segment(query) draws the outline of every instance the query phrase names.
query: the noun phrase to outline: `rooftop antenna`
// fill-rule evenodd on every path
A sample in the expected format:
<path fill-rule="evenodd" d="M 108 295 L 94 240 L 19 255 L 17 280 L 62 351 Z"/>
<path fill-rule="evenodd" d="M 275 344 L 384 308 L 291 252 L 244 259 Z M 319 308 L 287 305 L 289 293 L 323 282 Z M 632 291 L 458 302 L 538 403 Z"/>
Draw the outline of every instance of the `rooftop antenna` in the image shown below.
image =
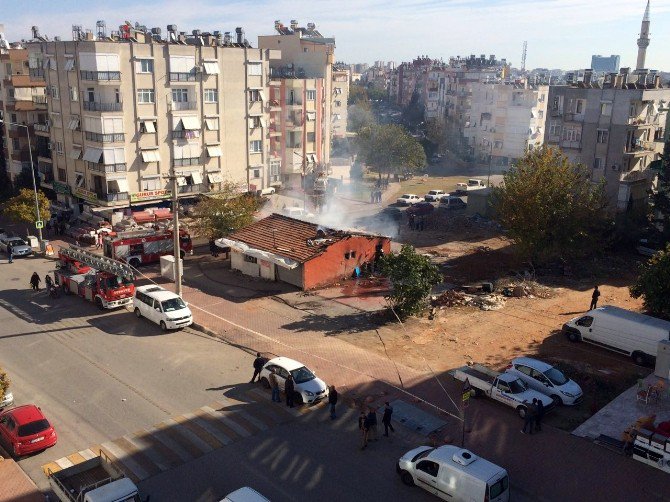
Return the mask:
<path fill-rule="evenodd" d="M 522 54 L 521 63 L 521 70 L 525 72 L 526 67 L 527 49 L 527 41 L 524 41 L 523 44 Z"/>
<path fill-rule="evenodd" d="M 77 41 L 83 39 L 83 30 L 82 25 L 72 25 L 72 37 L 73 41 Z"/>
<path fill-rule="evenodd" d="M 100 20 L 96 21 L 96 31 L 97 37 L 99 40 L 103 40 L 107 37 L 106 32 L 106 24 L 104 20 Z"/>

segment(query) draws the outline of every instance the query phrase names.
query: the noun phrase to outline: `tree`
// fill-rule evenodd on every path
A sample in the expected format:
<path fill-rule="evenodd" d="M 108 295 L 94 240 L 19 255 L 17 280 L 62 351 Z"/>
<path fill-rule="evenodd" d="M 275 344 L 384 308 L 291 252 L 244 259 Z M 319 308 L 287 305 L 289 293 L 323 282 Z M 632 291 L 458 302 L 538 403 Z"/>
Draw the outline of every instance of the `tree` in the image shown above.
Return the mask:
<path fill-rule="evenodd" d="M 384 125 L 377 125 L 361 129 L 358 134 L 357 143 L 359 147 L 359 157 L 377 172 L 381 179 L 383 172 L 389 177 L 391 173 L 414 172 L 426 166 L 426 158 L 424 150 L 420 143 L 407 132 L 403 127 L 396 124 L 386 124 Z"/>
<path fill-rule="evenodd" d="M 383 257 L 380 261 L 381 272 L 391 281 L 392 287 L 390 298 L 391 307 L 399 317 L 404 318 L 422 311 L 426 304 L 426 298 L 434 285 L 440 283 L 443 279 L 437 267 L 425 257 L 416 253 L 415 249 L 410 244 L 403 244 L 400 253 L 392 253 Z"/>
<path fill-rule="evenodd" d="M 348 106 L 347 117 L 348 119 L 347 130 L 358 133 L 362 128 L 373 126 L 376 122 L 375 117 L 371 110 L 358 104 Z"/>
<path fill-rule="evenodd" d="M 494 188 L 492 202 L 497 219 L 508 231 L 511 238 L 518 246 L 521 254 L 532 261 L 544 261 L 583 256 L 603 247 L 602 238 L 607 227 L 605 208 L 606 202 L 603 185 L 591 183 L 589 173 L 582 164 L 572 164 L 559 150 L 545 147 L 526 153 L 506 175 L 501 186 Z"/>
<path fill-rule="evenodd" d="M 349 89 L 348 100 L 348 105 L 359 105 L 363 104 L 369 108 L 369 101 L 367 89 L 365 86 L 358 84 L 352 84 Z"/>
<path fill-rule="evenodd" d="M 418 126 L 424 120 L 424 106 L 421 100 L 419 92 L 416 89 L 413 93 L 408 106 L 403 110 L 402 115 L 404 123 L 412 127 Z"/>
<path fill-rule="evenodd" d="M 32 189 L 22 188 L 17 195 L 11 198 L 4 204 L 3 210 L 3 214 L 16 223 L 25 223 L 33 226 L 37 220 L 37 216 L 35 208 L 35 195 Z M 41 190 L 37 190 L 40 218 L 45 221 L 51 218 L 50 208 L 51 202 Z"/>
<path fill-rule="evenodd" d="M 656 189 L 652 197 L 652 204 L 650 218 L 654 228 L 660 233 L 660 239 L 663 243 L 670 241 L 670 137 L 664 144 L 664 151 L 658 164 L 659 166 L 657 184 Z"/>
<path fill-rule="evenodd" d="M 445 119 L 437 117 L 435 118 L 431 118 L 426 121 L 426 138 L 437 147 L 438 152 L 443 153 L 446 142 L 446 130 Z"/>
<path fill-rule="evenodd" d="M 224 184 L 220 193 L 215 196 L 204 197 L 195 207 L 194 223 L 189 226 L 195 235 L 212 239 L 219 238 L 246 226 L 253 222 L 253 216 L 263 203 L 262 199 L 252 194 L 240 194 L 234 184 Z"/>
<path fill-rule="evenodd" d="M 670 244 L 668 244 L 665 249 L 656 253 L 646 262 L 640 265 L 638 278 L 635 284 L 629 288 L 632 298 L 643 298 L 645 308 L 656 314 L 668 317 L 670 314 Z"/>
<path fill-rule="evenodd" d="M 10 383 L 11 383 L 9 378 L 7 374 L 0 367 L 0 400 L 1 402 L 9 388 Z"/>

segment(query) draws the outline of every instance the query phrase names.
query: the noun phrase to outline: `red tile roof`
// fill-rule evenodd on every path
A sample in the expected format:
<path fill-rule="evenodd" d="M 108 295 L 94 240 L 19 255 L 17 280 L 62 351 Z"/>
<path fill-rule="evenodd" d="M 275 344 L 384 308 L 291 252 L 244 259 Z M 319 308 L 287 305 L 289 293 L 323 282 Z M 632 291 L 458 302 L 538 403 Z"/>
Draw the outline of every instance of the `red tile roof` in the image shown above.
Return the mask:
<path fill-rule="evenodd" d="M 242 242 L 255 249 L 270 252 L 303 263 L 318 256 L 324 252 L 328 246 L 343 239 L 356 234 L 343 231 L 328 229 L 313 223 L 292 218 L 278 214 L 273 214 L 240 230 L 227 237 L 228 239 Z M 316 234 L 319 228 L 323 229 L 324 233 Z"/>

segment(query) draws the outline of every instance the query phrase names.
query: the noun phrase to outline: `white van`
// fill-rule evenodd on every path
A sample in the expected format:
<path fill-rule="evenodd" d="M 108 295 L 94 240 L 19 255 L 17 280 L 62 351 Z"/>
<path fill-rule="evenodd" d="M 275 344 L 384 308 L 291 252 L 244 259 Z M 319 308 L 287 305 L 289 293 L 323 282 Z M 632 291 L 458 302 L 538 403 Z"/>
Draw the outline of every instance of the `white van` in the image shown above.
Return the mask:
<path fill-rule="evenodd" d="M 397 465 L 397 471 L 406 485 L 417 485 L 444 500 L 470 502 L 507 502 L 509 498 L 509 478 L 506 470 L 478 456 L 466 449 L 451 445 L 446 445 L 436 448 L 424 446 L 413 449 L 400 458 Z"/>
<path fill-rule="evenodd" d="M 223 499 L 219 502 L 271 502 L 255 490 L 249 487 L 243 487 L 229 494 Z"/>
<path fill-rule="evenodd" d="M 164 331 L 170 329 L 180 329 L 191 325 L 193 321 L 191 311 L 181 297 L 156 285 L 141 286 L 136 288 L 133 302 L 134 312 L 138 318 L 145 317 L 159 325 Z"/>
<path fill-rule="evenodd" d="M 573 342 L 583 341 L 595 344 L 610 350 L 630 356 L 637 365 L 650 365 L 654 362 L 659 340 L 670 340 L 670 322 L 612 306 L 603 306 L 590 311 L 583 315 L 572 319 L 563 325 L 562 332 Z"/>

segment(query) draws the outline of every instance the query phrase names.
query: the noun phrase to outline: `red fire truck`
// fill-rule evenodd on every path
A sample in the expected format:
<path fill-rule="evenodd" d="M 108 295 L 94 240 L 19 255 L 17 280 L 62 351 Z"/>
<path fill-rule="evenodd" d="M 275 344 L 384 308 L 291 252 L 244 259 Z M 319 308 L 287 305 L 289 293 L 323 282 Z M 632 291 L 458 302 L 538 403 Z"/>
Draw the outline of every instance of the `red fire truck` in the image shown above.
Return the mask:
<path fill-rule="evenodd" d="M 119 232 L 104 239 L 103 249 L 105 256 L 128 263 L 134 267 L 144 264 L 158 262 L 163 255 L 173 254 L 173 232 L 169 230 L 148 230 Z M 193 247 L 190 235 L 185 230 L 180 230 L 180 258 L 184 257 L 186 253 L 192 253 Z"/>
<path fill-rule="evenodd" d="M 67 294 L 76 294 L 96 304 L 101 309 L 111 309 L 127 305 L 132 303 L 135 289 L 133 282 L 134 276 L 132 268 L 126 264 L 113 259 L 95 254 L 75 246 L 68 248 L 61 248 L 59 252 L 59 263 L 55 272 L 55 283 L 61 287 Z"/>

